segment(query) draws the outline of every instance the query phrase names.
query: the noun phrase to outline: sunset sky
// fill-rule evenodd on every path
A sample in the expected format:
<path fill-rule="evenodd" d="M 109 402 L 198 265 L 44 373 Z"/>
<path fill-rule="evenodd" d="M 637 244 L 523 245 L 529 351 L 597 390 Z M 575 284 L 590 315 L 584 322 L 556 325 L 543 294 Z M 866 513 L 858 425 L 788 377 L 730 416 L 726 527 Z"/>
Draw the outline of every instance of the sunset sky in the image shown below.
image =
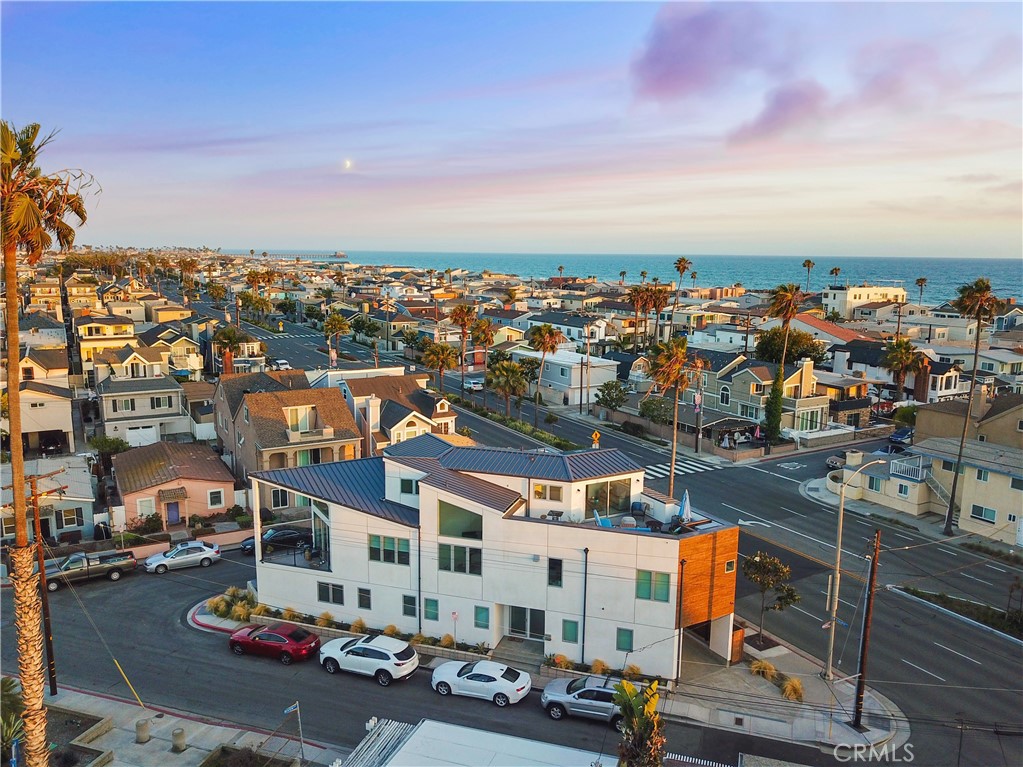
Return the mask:
<path fill-rule="evenodd" d="M 44 171 L 77 166 L 92 173 L 102 187 L 78 242 L 96 245 L 206 245 L 228 249 L 301 249 L 1020 257 L 1023 198 L 1021 3 L 485 3 L 10 2 L 2 3 L 2 108 L 4 120 L 61 131 L 42 159 Z"/>

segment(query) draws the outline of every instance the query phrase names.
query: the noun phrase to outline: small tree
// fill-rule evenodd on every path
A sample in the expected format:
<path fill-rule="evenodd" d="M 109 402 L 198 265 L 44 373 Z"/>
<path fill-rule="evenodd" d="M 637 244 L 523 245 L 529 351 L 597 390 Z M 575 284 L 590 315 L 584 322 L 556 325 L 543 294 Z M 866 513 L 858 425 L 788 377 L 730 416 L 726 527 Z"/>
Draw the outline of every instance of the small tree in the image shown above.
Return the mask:
<path fill-rule="evenodd" d="M 657 691 L 658 684 L 656 680 L 640 691 L 627 679 L 615 685 L 614 702 L 620 708 L 622 738 L 618 746 L 620 763 L 626 767 L 659 767 L 663 763 L 666 740 L 663 730 L 663 724 L 657 709 L 659 698 Z"/>
<path fill-rule="evenodd" d="M 800 596 L 788 582 L 791 576 L 791 568 L 780 560 L 759 550 L 751 557 L 745 559 L 742 566 L 743 575 L 756 586 L 761 596 L 760 620 L 758 633 L 761 645 L 763 644 L 764 619 L 767 608 L 780 611 L 800 601 Z M 776 598 L 769 606 L 767 602 L 767 593 L 773 590 Z"/>
<path fill-rule="evenodd" d="M 307 319 L 318 321 L 323 320 L 323 313 L 319 306 L 307 306 L 304 310 L 304 314 Z"/>
<path fill-rule="evenodd" d="M 780 439 L 781 429 L 781 421 L 783 409 L 783 401 L 782 368 L 780 365 L 765 407 L 765 438 L 769 444 L 777 444 Z"/>
<path fill-rule="evenodd" d="M 639 412 L 640 416 L 647 418 L 654 423 L 661 424 L 668 424 L 672 422 L 673 414 L 673 407 L 672 402 L 663 397 L 649 397 L 641 401 L 639 407 Z"/>
<path fill-rule="evenodd" d="M 605 408 L 613 413 L 617 412 L 627 400 L 628 395 L 621 383 L 615 380 L 606 382 L 598 387 L 595 401 L 598 406 Z"/>
<path fill-rule="evenodd" d="M 788 338 L 787 359 L 796 360 L 806 357 L 810 358 L 816 365 L 822 365 L 827 359 L 827 352 L 824 344 L 808 332 L 790 329 Z M 776 363 L 780 362 L 785 341 L 785 330 L 779 326 L 763 332 L 756 343 L 755 350 L 756 359 Z"/>

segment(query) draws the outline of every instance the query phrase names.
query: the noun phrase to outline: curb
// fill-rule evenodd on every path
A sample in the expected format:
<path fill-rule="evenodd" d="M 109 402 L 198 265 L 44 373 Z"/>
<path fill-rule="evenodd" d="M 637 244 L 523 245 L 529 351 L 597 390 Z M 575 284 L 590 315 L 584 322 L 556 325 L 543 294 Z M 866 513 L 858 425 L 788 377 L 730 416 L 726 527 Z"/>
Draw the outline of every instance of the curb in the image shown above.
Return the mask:
<path fill-rule="evenodd" d="M 896 586 L 886 586 L 886 591 L 898 594 L 905 598 L 915 601 L 921 604 L 939 611 L 949 616 L 971 625 L 988 633 L 991 633 L 1023 647 L 1023 641 L 991 627 L 937 604 L 921 598 L 907 592 Z"/>
<path fill-rule="evenodd" d="M 199 611 L 206 602 L 200 602 L 188 610 L 186 617 L 187 623 L 195 629 L 213 633 L 218 633 L 231 634 L 237 629 L 219 626 L 201 621 L 197 616 Z"/>

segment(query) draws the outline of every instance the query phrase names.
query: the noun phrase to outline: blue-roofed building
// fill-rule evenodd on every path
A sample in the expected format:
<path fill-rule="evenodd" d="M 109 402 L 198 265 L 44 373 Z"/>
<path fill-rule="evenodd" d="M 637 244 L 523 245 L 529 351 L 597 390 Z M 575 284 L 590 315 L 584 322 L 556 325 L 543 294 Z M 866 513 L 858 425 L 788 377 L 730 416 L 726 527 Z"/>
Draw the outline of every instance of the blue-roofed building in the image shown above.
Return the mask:
<path fill-rule="evenodd" d="M 303 550 L 265 548 L 257 554 L 257 584 L 260 603 L 348 622 L 361 618 L 371 629 L 394 625 L 399 631 L 439 637 L 456 633 L 460 641 L 496 646 L 508 637 L 534 645 L 538 656 L 556 652 L 586 663 L 598 658 L 616 667 L 635 662 L 646 672 L 674 678 L 682 629 L 698 629 L 716 653 L 728 657 L 732 632 L 738 529 L 693 510 L 690 520 L 681 519 L 679 502 L 644 486 L 644 469 L 618 450 L 532 451 L 453 445 L 431 433 L 384 448 L 382 456 L 252 473 L 254 504 L 275 513 L 274 522 L 257 526 L 257 539 L 267 527 L 284 526 L 307 531 L 311 546 Z"/>

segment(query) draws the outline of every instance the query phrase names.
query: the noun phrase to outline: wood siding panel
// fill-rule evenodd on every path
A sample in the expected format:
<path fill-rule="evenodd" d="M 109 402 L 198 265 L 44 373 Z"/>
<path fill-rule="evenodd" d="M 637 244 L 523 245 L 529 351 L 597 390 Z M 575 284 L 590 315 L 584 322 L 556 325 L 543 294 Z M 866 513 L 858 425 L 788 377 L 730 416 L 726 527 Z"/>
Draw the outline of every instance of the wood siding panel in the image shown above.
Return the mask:
<path fill-rule="evenodd" d="M 679 557 L 686 561 L 682 583 L 682 622 L 685 627 L 726 616 L 734 611 L 735 595 L 735 581 L 738 570 L 738 528 L 732 527 L 713 533 L 706 533 L 681 539 L 679 543 Z M 732 572 L 726 572 L 726 564 L 729 560 L 736 563 Z"/>

